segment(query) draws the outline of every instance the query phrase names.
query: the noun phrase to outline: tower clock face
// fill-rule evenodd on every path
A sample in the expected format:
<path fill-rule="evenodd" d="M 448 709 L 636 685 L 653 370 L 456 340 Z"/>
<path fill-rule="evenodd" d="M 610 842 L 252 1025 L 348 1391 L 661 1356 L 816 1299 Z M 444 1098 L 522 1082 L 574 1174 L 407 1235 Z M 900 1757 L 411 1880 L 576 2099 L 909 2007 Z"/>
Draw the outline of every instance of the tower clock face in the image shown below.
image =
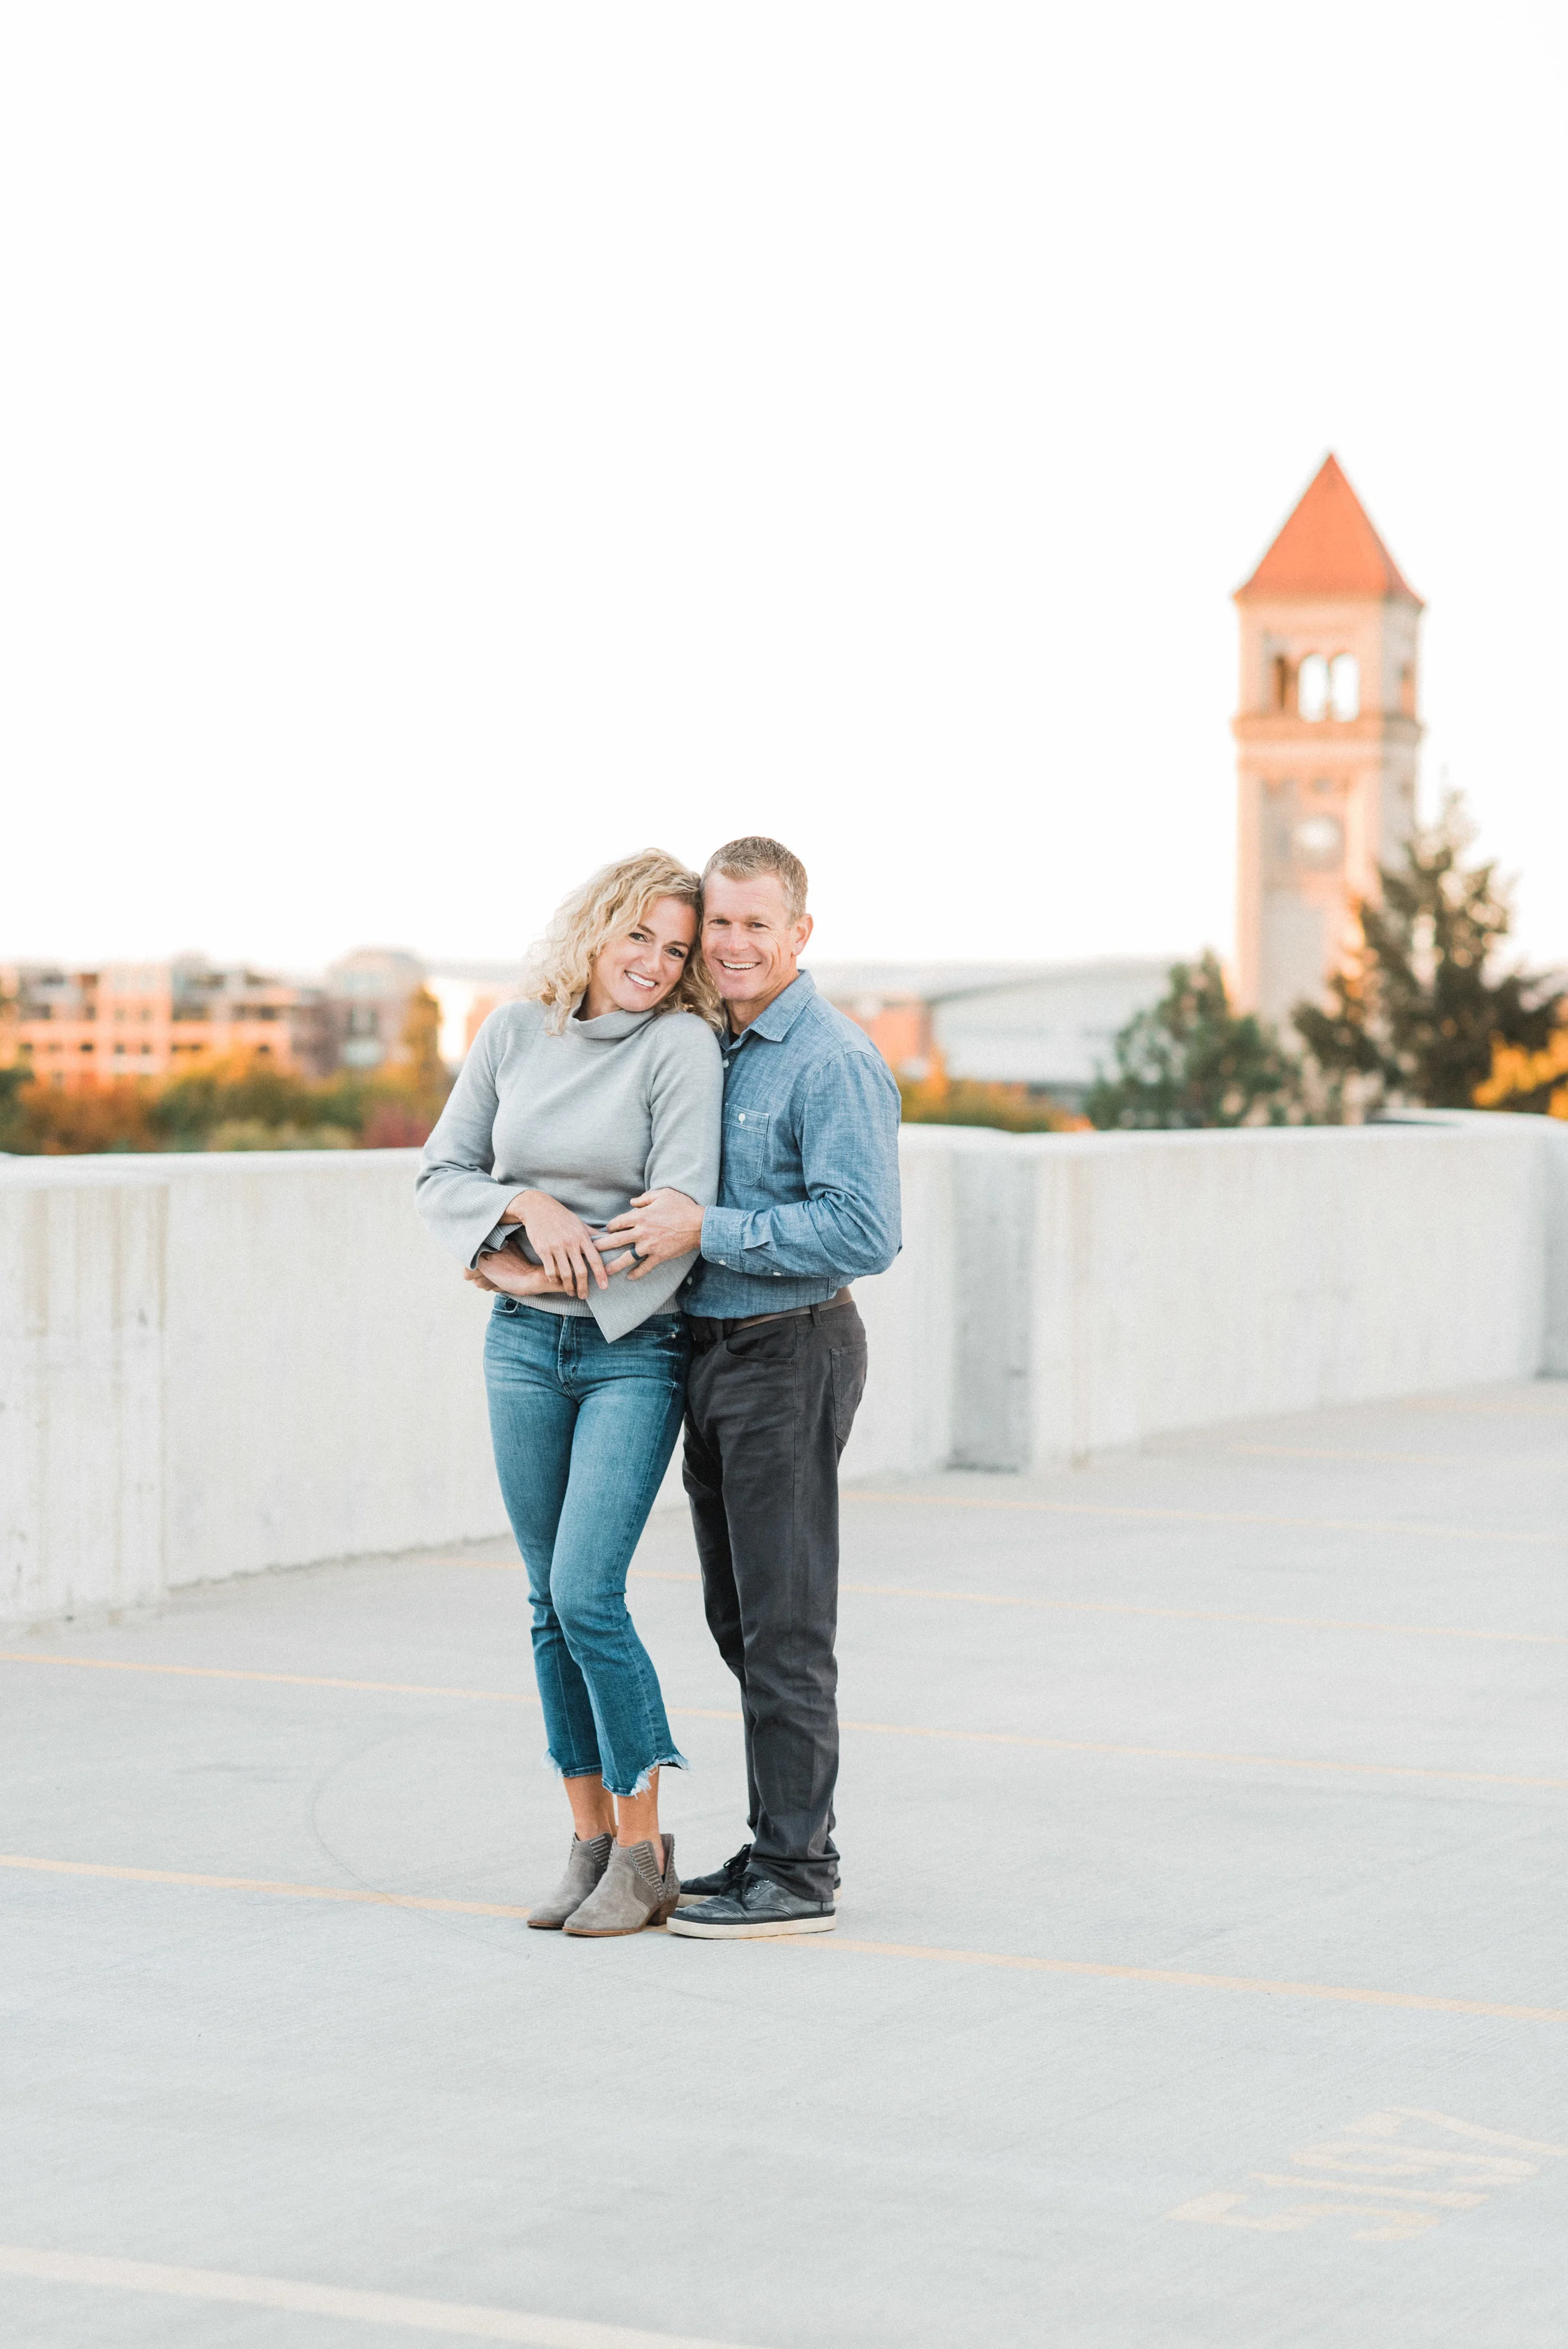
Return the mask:
<path fill-rule="evenodd" d="M 1295 826 L 1292 834 L 1292 844 L 1298 861 L 1319 869 L 1338 860 L 1343 845 L 1343 830 L 1339 822 L 1332 816 L 1320 814 L 1306 818 Z"/>

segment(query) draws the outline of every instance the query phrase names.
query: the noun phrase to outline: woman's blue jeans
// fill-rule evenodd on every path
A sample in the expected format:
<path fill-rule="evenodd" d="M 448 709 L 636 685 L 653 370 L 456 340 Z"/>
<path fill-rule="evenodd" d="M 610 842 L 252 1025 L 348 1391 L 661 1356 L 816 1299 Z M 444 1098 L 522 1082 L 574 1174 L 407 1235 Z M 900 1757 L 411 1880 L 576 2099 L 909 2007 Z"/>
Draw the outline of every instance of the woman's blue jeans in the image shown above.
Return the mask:
<path fill-rule="evenodd" d="M 687 1766 L 672 1740 L 656 1674 L 628 1615 L 624 1589 L 629 1563 L 665 1474 L 681 1423 L 691 1339 L 680 1313 L 657 1314 L 611 1344 L 590 1318 L 558 1315 L 500 1296 L 487 1324 L 485 1366 L 494 1455 L 506 1507 L 530 1577 L 535 1671 L 546 1725 L 548 1760 L 564 1778 L 600 1774 L 608 1791 L 624 1797 L 641 1794 L 656 1766 Z"/>

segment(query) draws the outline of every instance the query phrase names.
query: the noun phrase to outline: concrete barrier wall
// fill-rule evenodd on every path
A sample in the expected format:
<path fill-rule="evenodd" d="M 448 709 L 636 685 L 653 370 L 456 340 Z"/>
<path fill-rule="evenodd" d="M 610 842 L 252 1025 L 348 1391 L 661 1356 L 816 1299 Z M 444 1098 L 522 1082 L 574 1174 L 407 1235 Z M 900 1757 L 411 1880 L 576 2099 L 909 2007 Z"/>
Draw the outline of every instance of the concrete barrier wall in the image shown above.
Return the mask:
<path fill-rule="evenodd" d="M 0 1165 L 0 1473 L 5 1506 L 0 1610 L 14 1619 L 144 1603 L 180 1584 L 340 1555 L 410 1547 L 493 1532 L 505 1523 L 490 1464 L 480 1352 L 487 1303 L 432 1247 L 411 1212 L 415 1152 L 328 1152 L 11 1161 Z"/>
<path fill-rule="evenodd" d="M 1039 1466 L 1228 1418 L 1568 1370 L 1568 1129 L 1546 1120 L 1480 1116 L 1348 1131 L 1044 1137 L 916 1126 L 903 1133 L 905 1251 L 891 1273 L 857 1289 L 871 1336 L 872 1373 L 844 1472 L 862 1476 Z M 505 1526 L 489 1452 L 480 1350 L 488 1300 L 462 1283 L 413 1216 L 414 1152 L 227 1154 L 0 1161 L 0 1618 L 13 1622 L 150 1603 L 172 1587 L 272 1567 L 479 1537 Z"/>
<path fill-rule="evenodd" d="M 918 1473 L 944 1464 L 1026 1470 L 1132 1444 L 1157 1433 L 1244 1417 L 1568 1370 L 1568 1128 L 1550 1120 L 1481 1115 L 1364 1128 L 1028 1137 L 925 1126 L 904 1129 L 905 1191 L 913 1203 L 903 1257 L 883 1280 L 861 1286 L 881 1408 L 861 1420 L 845 1461 L 846 1474 Z"/>

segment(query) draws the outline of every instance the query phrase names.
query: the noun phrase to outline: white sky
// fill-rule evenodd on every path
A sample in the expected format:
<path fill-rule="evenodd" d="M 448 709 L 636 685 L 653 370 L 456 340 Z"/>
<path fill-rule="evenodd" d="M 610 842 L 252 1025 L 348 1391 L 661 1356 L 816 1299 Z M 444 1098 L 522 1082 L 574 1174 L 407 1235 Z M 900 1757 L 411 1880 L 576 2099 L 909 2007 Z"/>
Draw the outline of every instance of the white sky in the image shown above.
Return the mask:
<path fill-rule="evenodd" d="M 1428 798 L 1446 768 L 1521 886 L 1523 937 L 1539 955 L 1568 957 L 1568 777 L 1561 701 L 1568 605 L 1568 435 L 1563 427 L 1564 10 L 1534 5 L 559 5 L 15 0 L 0 29 L 0 955 L 160 955 L 186 946 L 305 967 L 363 942 L 406 943 L 434 956 L 511 956 L 590 864 L 653 841 L 696 859 L 735 832 L 776 831 L 810 866 L 822 955 L 1048 957 L 1232 941 L 1234 588 L 1332 445 L 1429 610 L 1425 639 Z"/>

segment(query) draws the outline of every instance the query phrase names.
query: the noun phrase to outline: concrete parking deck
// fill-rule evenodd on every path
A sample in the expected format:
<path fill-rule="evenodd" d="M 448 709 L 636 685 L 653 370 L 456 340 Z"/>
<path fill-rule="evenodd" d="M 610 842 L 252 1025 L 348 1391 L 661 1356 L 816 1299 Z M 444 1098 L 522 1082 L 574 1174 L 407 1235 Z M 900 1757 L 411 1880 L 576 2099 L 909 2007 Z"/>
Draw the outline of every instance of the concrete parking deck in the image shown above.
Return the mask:
<path fill-rule="evenodd" d="M 563 1804 L 538 1762 L 522 1578 L 508 1545 L 298 1571 L 188 1592 L 158 1616 L 13 1638 L 4 1664 L 5 2028 L 0 2336 L 24 2349 L 313 2349 L 459 2336 L 595 2349 L 681 2340 L 742 2349 L 1558 2349 L 1568 2330 L 1568 1909 L 1561 1858 L 1568 1786 L 1568 1386 L 1543 1382 L 1214 1431 L 1048 1480 L 955 1475 L 847 1498 L 841 1644 L 843 1903 L 838 1935 L 794 1944 L 573 1943 L 523 1929 L 565 1846 Z M 743 1834 L 732 1687 L 706 1640 L 686 1525 L 661 1515 L 642 1546 L 633 1597 L 693 1769 L 665 1780 L 679 1865 L 711 1867 Z"/>

